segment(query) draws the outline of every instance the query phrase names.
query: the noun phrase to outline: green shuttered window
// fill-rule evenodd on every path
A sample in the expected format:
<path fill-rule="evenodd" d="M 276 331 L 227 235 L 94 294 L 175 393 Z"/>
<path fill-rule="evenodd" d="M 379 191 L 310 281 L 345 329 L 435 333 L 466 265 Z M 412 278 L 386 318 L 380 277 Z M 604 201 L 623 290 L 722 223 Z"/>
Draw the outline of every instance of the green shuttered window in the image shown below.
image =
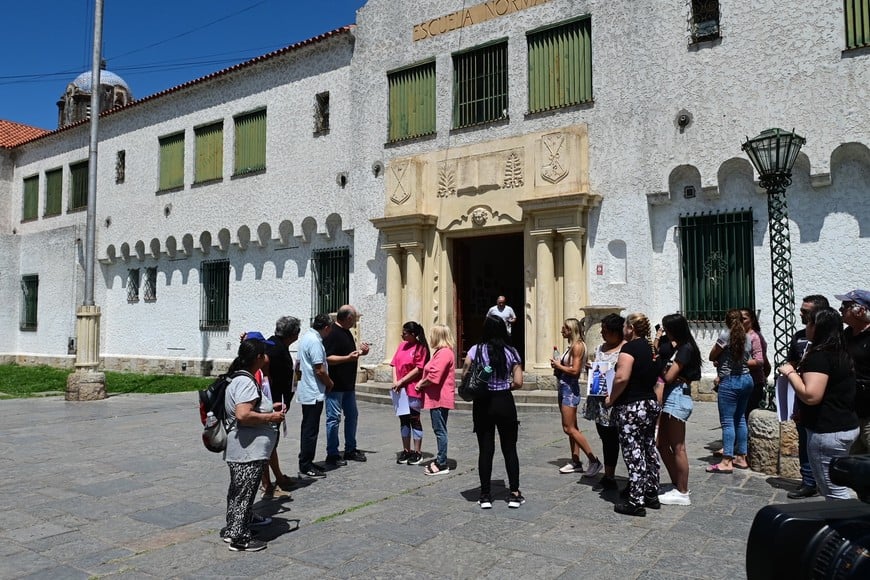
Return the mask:
<path fill-rule="evenodd" d="M 70 209 L 75 210 L 87 207 L 88 191 L 88 179 L 89 165 L 88 160 L 74 165 L 70 165 Z"/>
<path fill-rule="evenodd" d="M 201 307 L 200 330 L 227 330 L 229 326 L 229 317 L 228 313 L 229 299 L 230 266 L 228 260 L 202 261 L 201 268 Z"/>
<path fill-rule="evenodd" d="M 851 49 L 870 46 L 870 0 L 844 0 L 846 48 Z"/>
<path fill-rule="evenodd" d="M 591 20 L 589 17 L 528 34 L 528 76 L 529 112 L 537 112 L 589 102 L 593 99 L 592 86 Z"/>
<path fill-rule="evenodd" d="M 487 46 L 453 56 L 454 73 L 453 94 L 453 128 L 459 128 L 493 121 L 507 117 L 508 107 L 508 94 L 507 41 Z"/>
<path fill-rule="evenodd" d="M 436 130 L 435 67 L 434 61 L 388 74 L 389 96 L 389 134 L 387 139 L 391 142 L 433 134 Z"/>
<path fill-rule="evenodd" d="M 20 316 L 20 330 L 27 330 L 31 331 L 37 329 L 38 285 L 39 287 L 39 280 L 38 275 L 26 275 L 21 278 L 21 286 L 22 294 Z"/>
<path fill-rule="evenodd" d="M 343 305 L 349 302 L 349 281 L 350 267 L 349 248 L 340 248 L 338 249 L 318 250 L 314 252 L 312 258 L 313 266 L 312 270 L 314 286 L 312 296 L 312 314 L 336 312 Z"/>
<path fill-rule="evenodd" d="M 223 161 L 223 123 L 219 122 L 195 129 L 195 171 L 194 182 L 198 183 L 220 179 L 222 175 Z"/>
<path fill-rule="evenodd" d="M 266 166 L 266 109 L 239 116 L 234 119 L 235 125 L 235 154 L 234 175 L 238 175 L 265 170 Z"/>
<path fill-rule="evenodd" d="M 46 192 L 45 209 L 44 216 L 50 216 L 58 215 L 61 213 L 62 195 L 62 169 L 52 170 L 45 173 L 46 179 Z"/>
<path fill-rule="evenodd" d="M 684 216 L 680 217 L 679 233 L 680 237 L 682 280 L 682 294 L 684 315 L 690 320 L 721 322 L 730 308 L 744 308 L 755 309 L 753 238 L 753 221 L 752 210 L 730 213 Z"/>
<path fill-rule="evenodd" d="M 23 180 L 23 201 L 22 220 L 32 220 L 38 217 L 39 182 L 38 175 L 27 178 Z"/>
<path fill-rule="evenodd" d="M 184 183 L 184 132 L 159 138 L 159 185 L 158 190 L 161 191 L 182 187 Z"/>

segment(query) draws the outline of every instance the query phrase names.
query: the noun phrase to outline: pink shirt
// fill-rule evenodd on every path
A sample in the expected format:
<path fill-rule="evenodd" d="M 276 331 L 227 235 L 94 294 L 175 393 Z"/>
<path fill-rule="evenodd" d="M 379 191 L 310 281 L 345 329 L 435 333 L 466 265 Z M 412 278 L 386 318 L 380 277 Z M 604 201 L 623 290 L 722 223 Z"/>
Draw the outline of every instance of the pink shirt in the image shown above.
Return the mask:
<path fill-rule="evenodd" d="M 422 344 L 403 341 L 399 346 L 390 364 L 395 368 L 395 376 L 400 380 L 405 376 L 416 368 L 423 369 L 425 363 L 426 351 Z M 413 388 L 418 381 L 413 381 L 405 385 L 409 396 L 416 397 L 418 396 Z"/>
<path fill-rule="evenodd" d="M 444 347 L 437 350 L 423 369 L 423 377 L 428 379 L 432 383 L 421 391 L 423 398 L 423 409 L 429 409 L 438 408 L 451 409 L 455 408 L 455 354 L 452 349 Z"/>

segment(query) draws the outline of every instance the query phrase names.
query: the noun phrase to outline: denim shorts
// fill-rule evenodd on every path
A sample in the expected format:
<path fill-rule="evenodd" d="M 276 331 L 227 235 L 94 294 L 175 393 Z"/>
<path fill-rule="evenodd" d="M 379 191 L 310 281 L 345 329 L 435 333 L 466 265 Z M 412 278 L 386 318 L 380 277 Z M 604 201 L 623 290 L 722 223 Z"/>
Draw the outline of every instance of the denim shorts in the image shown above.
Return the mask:
<path fill-rule="evenodd" d="M 579 384 L 575 383 L 574 384 L 559 380 L 559 405 L 562 406 L 562 405 L 575 408 L 579 406 L 581 399 Z"/>
<path fill-rule="evenodd" d="M 673 383 L 675 384 L 665 386 L 662 413 L 666 413 L 674 418 L 684 422 L 691 416 L 693 409 L 693 401 L 691 397 L 690 386 L 683 383 Z"/>

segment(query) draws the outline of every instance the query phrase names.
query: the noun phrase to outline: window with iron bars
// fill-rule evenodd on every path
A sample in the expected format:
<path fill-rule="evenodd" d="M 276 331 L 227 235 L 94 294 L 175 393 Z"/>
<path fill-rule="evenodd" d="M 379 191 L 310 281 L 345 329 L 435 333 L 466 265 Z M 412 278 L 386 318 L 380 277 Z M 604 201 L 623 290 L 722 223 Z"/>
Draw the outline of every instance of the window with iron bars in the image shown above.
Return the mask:
<path fill-rule="evenodd" d="M 453 128 L 460 128 L 507 118 L 508 114 L 508 68 L 507 64 L 508 46 L 506 41 L 453 55 L 454 76 L 453 89 Z"/>
<path fill-rule="evenodd" d="M 328 91 L 316 94 L 315 98 L 314 127 L 314 135 L 322 135 L 328 133 L 330 126 L 330 95 Z"/>
<path fill-rule="evenodd" d="M 349 248 L 317 250 L 313 252 L 312 261 L 313 286 L 312 291 L 312 305 L 311 312 L 312 316 L 321 313 L 334 313 L 343 305 L 349 302 L 349 285 L 350 263 Z"/>
<path fill-rule="evenodd" d="M 135 303 L 139 302 L 140 278 L 140 269 L 137 268 L 133 269 L 128 269 L 126 284 L 127 296 L 127 303 Z"/>
<path fill-rule="evenodd" d="M 725 213 L 680 216 L 679 226 L 682 284 L 682 301 L 683 313 L 689 320 L 721 322 L 730 308 L 755 308 L 753 233 L 753 215 L 751 209 Z"/>
<path fill-rule="evenodd" d="M 146 302 L 157 302 L 157 267 L 149 267 L 145 269 L 145 276 L 142 285 L 142 290 L 143 300 Z"/>
<path fill-rule="evenodd" d="M 229 330 L 229 289 L 230 269 L 229 260 L 215 260 L 201 262 L 201 301 L 200 330 Z"/>
<path fill-rule="evenodd" d="M 870 0 L 844 0 L 845 35 L 846 39 L 846 49 L 852 49 L 861 48 L 870 46 Z"/>
<path fill-rule="evenodd" d="M 690 27 L 691 43 L 697 43 L 714 40 L 720 38 L 720 13 L 719 0 L 691 0 Z"/>
<path fill-rule="evenodd" d="M 21 285 L 22 295 L 20 315 L 20 330 L 29 331 L 33 331 L 37 329 L 38 293 L 39 279 L 38 275 L 26 275 L 21 277 Z"/>

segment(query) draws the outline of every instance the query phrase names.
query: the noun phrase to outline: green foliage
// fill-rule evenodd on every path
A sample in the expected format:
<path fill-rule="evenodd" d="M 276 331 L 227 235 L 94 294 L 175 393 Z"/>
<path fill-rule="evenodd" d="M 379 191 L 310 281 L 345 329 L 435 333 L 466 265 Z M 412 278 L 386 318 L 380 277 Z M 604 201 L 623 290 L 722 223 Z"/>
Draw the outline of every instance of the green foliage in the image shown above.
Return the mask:
<path fill-rule="evenodd" d="M 72 371 L 45 366 L 23 366 L 15 364 L 0 365 L 0 398 L 43 396 L 65 392 L 67 378 Z M 207 387 L 215 379 L 208 377 L 197 377 L 173 375 L 147 375 L 132 373 L 106 372 L 106 387 L 109 394 L 134 393 L 152 394 L 193 391 Z"/>

